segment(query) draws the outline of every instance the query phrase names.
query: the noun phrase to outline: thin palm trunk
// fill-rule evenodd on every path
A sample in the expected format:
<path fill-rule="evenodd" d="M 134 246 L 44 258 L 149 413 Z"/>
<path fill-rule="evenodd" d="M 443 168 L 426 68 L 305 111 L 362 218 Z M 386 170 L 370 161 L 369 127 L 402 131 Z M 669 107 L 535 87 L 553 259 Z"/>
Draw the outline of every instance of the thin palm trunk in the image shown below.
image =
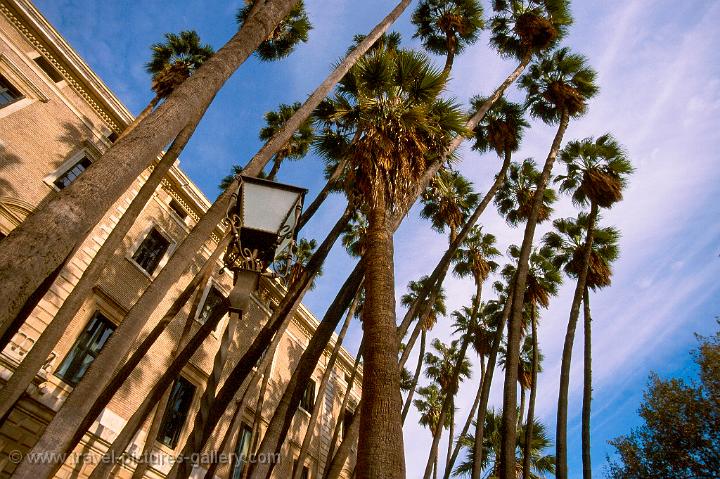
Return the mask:
<path fill-rule="evenodd" d="M 446 456 L 445 464 L 449 464 L 452 453 L 453 444 L 454 440 L 455 424 L 455 414 L 454 397 L 451 401 L 450 410 L 450 424 L 448 432 L 448 444 Z M 435 476 L 437 476 L 437 463 L 435 466 Z"/>
<path fill-rule="evenodd" d="M 452 454 L 445 466 L 445 470 L 443 475 L 443 479 L 449 479 L 461 447 L 461 440 L 468 434 L 474 418 L 482 396 L 482 386 L 485 376 L 484 358 L 481 357 L 481 374 L 475 398 L 467 418 L 453 449 Z"/>
<path fill-rule="evenodd" d="M 298 222 L 297 231 L 301 230 L 309 221 L 314 215 L 325 200 L 342 175 L 348 163 L 348 158 L 343 158 L 338 164 L 337 166 L 323 188 L 318 195 L 302 214 Z"/>
<path fill-rule="evenodd" d="M 567 111 L 563 111 L 560 123 L 547 158 L 533 198 L 533 206 L 526 225 L 518 262 L 515 287 L 513 293 L 512 310 L 508 325 L 508 340 L 505 379 L 503 397 L 503 411 L 501 429 L 502 438 L 501 445 L 501 453 L 499 459 L 499 469 L 501 477 L 513 477 L 516 473 L 517 397 L 517 381 L 520 345 L 522 333 L 522 315 L 524 304 L 523 300 L 529 268 L 529 258 L 531 251 L 540 208 L 542 204 L 545 190 L 551 177 L 552 169 L 561 146 L 562 140 L 569 122 L 569 115 Z"/>
<path fill-rule="evenodd" d="M 236 431 L 239 421 L 238 421 L 242 408 L 242 400 L 238 400 L 232 415 L 229 421 L 228 427 L 217 449 L 218 457 L 227 449 L 232 438 Z M 203 479 L 215 479 L 215 472 L 220 463 L 219 461 L 212 461 L 209 465 Z M 230 474 L 232 474 L 234 464 L 231 463 Z"/>
<path fill-rule="evenodd" d="M 485 376 L 482 382 L 482 395 L 480 404 L 478 409 L 474 447 L 474 459 L 472 470 L 472 479 L 480 479 L 482 475 L 483 449 L 485 417 L 487 413 L 490 391 L 491 386 L 496 364 L 498 352 L 503 338 L 505 326 L 508 320 L 512 306 L 512 298 L 515 284 L 514 278 L 503 310 L 501 319 L 497 327 L 496 333 L 488 357 L 488 361 Z"/>
<path fill-rule="evenodd" d="M 343 285 L 327 311 L 298 362 L 298 366 L 293 373 L 277 406 L 258 449 L 258 455 L 261 456 L 279 452 L 284 441 L 307 384 L 343 315 L 356 295 L 363 278 L 363 269 L 359 263 Z M 272 471 L 273 465 L 268 462 L 264 463 L 260 462 L 252 465 L 249 477 L 253 479 L 266 478 Z M 317 397 L 316 401 L 321 402 L 323 398 Z M 322 405 L 315 403 L 318 408 Z"/>
<path fill-rule="evenodd" d="M 353 447 L 358 439 L 361 421 L 361 412 L 363 401 L 359 403 L 347 432 L 344 436 L 342 441 L 337 451 L 334 455 L 326 473 L 322 479 L 338 479 L 342 473 L 344 465 Z"/>
<path fill-rule="evenodd" d="M 457 38 L 453 35 L 447 35 L 447 48 L 448 52 L 446 56 L 446 60 L 443 71 L 444 74 L 449 76 L 452 69 L 456 52 Z"/>
<path fill-rule="evenodd" d="M 430 458 L 437 456 L 439 443 L 442 430 L 442 425 L 444 425 L 448 414 L 452 414 L 452 410 L 454 402 L 454 394 L 448 391 L 444 399 L 438 421 L 438 427 L 439 433 L 434 436 L 430 451 L 430 457 L 426 466 L 424 474 L 424 479 L 429 479 L 432 468 L 432 462 Z M 466 334 L 462 341 L 460 349 L 458 353 L 458 357 L 453 369 L 453 375 L 451 384 L 459 385 L 460 366 L 465 357 L 469 343 L 469 338 Z M 449 440 L 452 442 L 452 438 Z"/>
<path fill-rule="evenodd" d="M 518 421 L 517 423 L 519 427 L 523 424 L 524 410 L 525 412 L 526 396 L 525 389 L 521 384 L 520 387 L 520 402 L 519 407 Z"/>
<path fill-rule="evenodd" d="M 537 384 L 539 365 L 539 349 L 537 331 L 537 309 L 535 305 L 531 303 L 531 329 L 533 354 L 532 361 L 532 376 L 527 418 L 525 428 L 525 440 L 523 452 L 523 479 L 530 479 L 531 446 L 533 434 L 535 404 L 537 395 Z"/>
<path fill-rule="evenodd" d="M 109 208 L 127 189 L 158 152 L 187 124 L 197 111 L 204 110 L 227 79 L 274 29 L 295 4 L 296 0 L 279 0 L 267 2 L 245 21 L 240 31 L 170 95 L 165 101 L 122 141 L 118 141 L 98 162 L 70 186 L 32 214 L 4 240 L 0 256 L 0 284 L 4 285 L 0 293 L 0 329 L 11 323 L 31 295 L 62 262 L 74 248 L 78 237 L 82 237 L 96 224 Z M 257 176 L 274 155 L 281 149 L 338 82 L 402 13 L 412 0 L 402 0 L 324 80 L 285 124 L 256 154 L 245 167 L 244 174 Z M 235 184 L 229 187 L 227 196 L 221 195 L 220 211 L 206 220 L 214 226 L 220 222 Z M 193 230 L 201 238 L 195 243 L 200 246 L 212 231 Z M 20 466 L 17 473 L 23 473 L 27 466 Z M 173 281 L 161 284 L 167 290 Z"/>
<path fill-rule="evenodd" d="M 200 117 L 196 117 L 194 121 L 183 129 L 166 153 L 155 167 L 97 253 L 50 323 L 44 330 L 37 342 L 15 371 L 7 383 L 0 392 L 0 417 L 5 417 L 32 381 L 57 343 L 67 330 L 70 324 L 92 290 L 110 258 L 120 245 L 148 201 L 155 192 L 194 132 Z"/>
<path fill-rule="evenodd" d="M 436 455 L 433 462 L 433 479 L 437 479 L 438 461 L 437 453 Z"/>
<path fill-rule="evenodd" d="M 344 322 L 333 349 L 327 363 L 316 395 L 316 399 L 303 441 L 298 455 L 297 462 L 299 465 L 304 464 L 311 441 L 314 435 L 315 425 L 319 418 L 323 409 L 325 394 L 335 366 L 339 352 L 352 319 L 354 317 L 360 298 L 362 290 L 362 286 L 360 286 L 349 308 Z M 298 466 L 292 479 L 301 479 L 302 468 Z M 341 409 L 339 418 L 344 413 Z"/>
<path fill-rule="evenodd" d="M 557 418 L 556 441 L 556 473 L 558 479 L 567 479 L 568 475 L 567 466 L 567 431 L 568 401 L 571 363 L 573 346 L 576 328 L 586 284 L 593 241 L 595 224 L 598 216 L 598 205 L 592 202 L 586 240 L 583 248 L 582 269 L 579 275 L 574 294 L 564 344 L 562 356 Z"/>
<path fill-rule="evenodd" d="M 276 155 L 273 161 L 273 165 L 269 174 L 268 175 L 267 179 L 271 181 L 274 181 L 279 171 L 281 166 L 284 159 L 281 155 Z"/>
<path fill-rule="evenodd" d="M 17 315 L 30 296 L 57 267 L 74 248 L 79 238 L 83 238 L 108 210 L 130 187 L 134 181 L 172 139 L 200 112 L 206 109 L 216 94 L 233 73 L 289 13 L 296 0 L 278 0 L 269 2 L 252 17 L 247 20 L 239 31 L 130 133 L 115 144 L 79 178 L 29 215 L 22 224 L 3 240 L 3 247 L 0 251 L 0 282 L 3 286 L 0 296 L 0 328 L 4 329 Z M 26 460 L 17 470 L 15 475 L 22 478 L 30 470 L 47 472 L 53 466 L 36 464 L 31 467 Z M 257 175 L 261 168 L 253 163 L 252 174 Z M 266 163 L 272 155 L 255 163 Z M 25 477 L 36 477 L 44 475 L 33 473 Z M 278 152 L 283 143 L 272 152 Z"/>
<path fill-rule="evenodd" d="M 426 340 L 427 334 L 426 329 L 422 328 L 421 333 L 420 348 L 417 363 L 412 382 L 405 401 L 402 412 L 402 417 L 403 425 L 410 408 L 415 391 L 417 386 L 424 362 L 424 358 L 426 347 Z"/>
<path fill-rule="evenodd" d="M 592 479 L 591 442 L 591 432 L 590 428 L 592 395 L 592 371 L 591 332 L 592 322 L 589 298 L 589 292 L 586 285 L 584 295 L 584 382 L 583 395 L 582 418 L 582 449 L 583 471 L 583 479 Z"/>
<path fill-rule="evenodd" d="M 136 128 L 139 123 L 140 123 L 152 112 L 162 99 L 156 95 L 149 103 L 133 120 L 121 133 L 115 141 L 116 142 L 125 137 Z"/>
<path fill-rule="evenodd" d="M 361 343 L 356 356 L 351 374 L 345 392 L 341 406 L 340 411 L 343 412 L 347 410 L 353 387 L 358 371 L 364 347 L 362 341 Z M 322 476 L 323 478 L 328 473 L 333 456 L 334 456 L 338 438 L 343 427 L 343 422 L 341 417 L 336 422 L 331 440 L 329 444 L 327 456 Z M 346 431 L 344 435 L 348 435 Z"/>
<path fill-rule="evenodd" d="M 366 296 L 363 314 L 363 323 L 365 343 L 365 364 L 362 387 L 364 398 L 362 410 L 357 463 L 357 476 L 361 479 L 397 479 L 405 477 L 405 468 L 401 414 L 402 400 L 400 393 L 400 370 L 397 358 L 399 347 L 395 314 L 393 236 L 393 232 L 388 223 L 389 205 L 385 204 L 383 191 L 376 196 L 376 203 L 368 213 L 367 249 L 363 259 L 367 269 L 365 290 Z"/>

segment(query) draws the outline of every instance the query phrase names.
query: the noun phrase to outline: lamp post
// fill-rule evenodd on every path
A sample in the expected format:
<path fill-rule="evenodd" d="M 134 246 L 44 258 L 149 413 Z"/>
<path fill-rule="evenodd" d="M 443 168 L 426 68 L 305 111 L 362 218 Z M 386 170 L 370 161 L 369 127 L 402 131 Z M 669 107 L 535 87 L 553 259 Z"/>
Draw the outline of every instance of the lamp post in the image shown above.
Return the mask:
<path fill-rule="evenodd" d="M 256 289 L 260 275 L 267 274 L 268 268 L 282 252 L 293 247 L 297 233 L 296 228 L 302 209 L 306 189 L 262 179 L 240 175 L 239 180 L 240 184 L 223 223 L 231 229 L 232 238 L 225 256 L 225 267 L 234 273 L 234 287 L 228 297 L 230 313 L 239 313 L 247 309 L 251 293 Z"/>

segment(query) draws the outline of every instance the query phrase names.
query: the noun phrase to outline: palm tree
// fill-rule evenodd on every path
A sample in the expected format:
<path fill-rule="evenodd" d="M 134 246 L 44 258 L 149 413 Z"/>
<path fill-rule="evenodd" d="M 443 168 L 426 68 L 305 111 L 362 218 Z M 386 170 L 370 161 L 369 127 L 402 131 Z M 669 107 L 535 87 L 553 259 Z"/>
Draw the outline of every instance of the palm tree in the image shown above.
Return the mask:
<path fill-rule="evenodd" d="M 438 318 L 447 314 L 445 302 L 446 296 L 443 288 L 441 286 L 438 291 L 433 294 L 434 300 L 432 308 L 421 318 L 418 318 L 421 333 L 420 338 L 420 349 L 416 369 L 409 379 L 406 397 L 402 412 L 402 419 L 403 423 L 409 411 L 415 389 L 417 385 L 425 358 L 425 353 L 427 337 L 427 332 L 433 328 L 437 322 Z M 426 276 L 417 281 L 411 281 L 408 285 L 408 292 L 401 297 L 401 303 L 406 307 L 412 304 L 428 279 Z M 411 348 L 415 345 L 412 337 L 410 342 L 404 347 Z"/>
<path fill-rule="evenodd" d="M 500 479 L 499 470 L 499 460 L 502 439 L 501 430 L 501 414 L 491 411 L 486 414 L 483 429 L 487 432 L 484 438 L 482 459 L 479 461 L 481 470 L 487 471 L 483 477 L 490 479 Z M 552 445 L 547 435 L 546 428 L 542 423 L 535 422 L 532 429 L 533 433 L 532 440 L 530 444 L 530 459 L 532 467 L 530 474 L 522 477 L 528 479 L 541 479 L 554 472 L 554 464 L 550 455 L 543 455 L 543 451 Z M 472 473 L 477 456 L 474 449 L 475 437 L 469 435 L 461 439 L 462 446 L 468 450 L 466 458 L 454 471 L 453 476 L 466 476 Z M 517 432 L 518 440 L 516 450 L 518 462 L 522 462 L 525 448 L 524 429 L 521 425 Z M 521 477 L 519 469 L 511 477 Z"/>
<path fill-rule="evenodd" d="M 281 0 L 259 6 L 227 44 L 202 66 L 203 74 L 190 76 L 152 115 L 155 119 L 142 122 L 129 138 L 116 142 L 79 180 L 39 208 L 3 241 L 0 276 L 4 288 L 0 294 L 0 324 L 5 329 L 22 311 L 26 303 L 71 253 L 78 239 L 96 224 L 114 202 L 123 194 L 163 147 L 198 115 L 205 111 L 223 84 L 288 13 L 296 2 L 292 0 Z M 280 132 L 257 152 L 243 170 L 246 175 L 257 175 L 353 65 L 389 27 L 409 5 L 410 0 L 400 0 L 390 13 L 383 18 L 367 36 L 325 79 L 313 92 Z M 178 258 L 173 270 L 182 270 L 193 259 L 191 253 L 198 251 L 213 229 L 222 220 L 234 189 L 230 188 L 216 200 L 218 207 L 208 210 L 191 234 L 179 247 L 174 257 Z M 156 277 L 156 283 L 166 290 L 178 279 L 169 273 Z M 78 216 L 75 211 L 84 211 Z"/>
<path fill-rule="evenodd" d="M 395 325 L 392 239 L 393 229 L 389 222 L 391 215 L 409 201 L 424 170 L 427 152 L 440 151 L 456 135 L 464 132 L 462 114 L 452 102 L 436 99 L 445 86 L 445 77 L 431 68 L 427 58 L 414 52 L 379 49 L 368 54 L 355 65 L 351 74 L 357 86 L 356 104 L 360 106 L 358 124 L 361 131 L 346 179 L 346 190 L 348 197 L 359 202 L 368 218 L 367 246 L 363 260 L 366 266 L 366 300 L 364 314 L 365 360 L 366 366 L 363 378 L 363 389 L 368 395 L 361 412 L 360 443 L 358 450 L 358 476 L 363 477 L 395 477 L 404 475 L 401 411 L 399 388 L 400 375 L 397 358 L 399 347 Z M 390 444 L 386 438 L 394 438 Z"/>
<path fill-rule="evenodd" d="M 487 233 L 483 233 L 482 226 L 475 225 L 471 230 L 463 245 L 456 253 L 454 270 L 455 274 L 462 278 L 468 276 L 472 276 L 476 287 L 475 299 L 478 309 L 482 291 L 482 286 L 488 278 L 491 273 L 497 270 L 498 264 L 492 259 L 501 255 L 500 251 L 495 247 L 496 239 L 494 235 Z"/>
<path fill-rule="evenodd" d="M 580 206 L 590 206 L 586 235 L 582 249 L 572 268 L 576 270 L 577 281 L 566 332 L 561 370 L 556 439 L 556 467 L 560 478 L 565 479 L 567 475 L 567 417 L 569 378 L 572 356 L 572 350 L 577 323 L 591 265 L 594 236 L 600 208 L 610 208 L 622 199 L 622 192 L 633 169 L 624 150 L 609 133 L 595 139 L 591 138 L 570 142 L 560 155 L 561 160 L 567 167 L 567 174 L 557 178 L 561 191 L 571 194 L 574 203 Z M 583 451 L 583 470 L 586 479 L 591 476 L 589 441 Z M 587 433 L 589 436 L 589 424 L 586 424 Z"/>
<path fill-rule="evenodd" d="M 455 412 L 454 399 L 458 391 L 460 383 L 471 375 L 471 365 L 465 354 L 470 339 L 466 336 L 462 341 L 454 340 L 448 346 L 436 338 L 432 343 L 433 348 L 437 353 L 430 352 L 426 353 L 425 361 L 427 365 L 426 370 L 426 376 L 439 385 L 443 398 L 438 419 L 443 424 L 449 429 L 448 450 L 448 457 L 450 456 L 454 437 L 454 418 Z M 437 471 L 438 447 L 442 433 L 442 429 L 437 429 L 434 435 L 424 477 L 428 479 L 433 468 Z"/>
<path fill-rule="evenodd" d="M 533 201 L 541 175 L 532 159 L 528 158 L 519 164 L 514 162 L 510 165 L 506 180 L 497 193 L 495 201 L 498 211 L 510 226 L 515 226 L 528 221 L 533 210 Z M 556 192 L 550 188 L 544 188 L 542 201 L 537 214 L 537 222 L 542 223 L 551 217 L 553 210 L 551 205 L 557 200 Z"/>
<path fill-rule="evenodd" d="M 420 214 L 423 218 L 430 219 L 434 230 L 442 233 L 447 226 L 449 233 L 449 242 L 453 242 L 457 236 L 458 229 L 463 225 L 470 211 L 476 206 L 478 199 L 478 194 L 473 191 L 471 182 L 458 172 L 449 170 L 444 168 L 434 177 L 430 185 L 424 192 L 422 196 L 423 207 Z"/>
<path fill-rule="evenodd" d="M 368 224 L 367 220 L 361 211 L 356 211 L 354 215 L 343 233 L 341 241 L 347 252 L 353 257 L 360 258 L 364 255 L 366 248 L 366 239 Z"/>
<path fill-rule="evenodd" d="M 482 7 L 477 0 L 421 0 L 412 16 L 412 22 L 417 28 L 414 38 L 421 38 L 423 47 L 432 53 L 446 56 L 444 73 L 449 74 L 453 64 L 455 55 L 459 54 L 469 45 L 477 41 L 480 31 L 484 28 L 483 13 Z"/>
<path fill-rule="evenodd" d="M 519 258 L 508 331 L 508 362 L 505 378 L 503 400 L 503 430 L 505 434 L 501 458 L 501 475 L 508 475 L 515 470 L 515 455 L 513 451 L 515 440 L 517 418 L 516 401 L 517 362 L 519 355 L 521 335 L 521 320 L 524 303 L 522 298 L 526 288 L 529 258 L 531 253 L 535 230 L 542 208 L 545 190 L 549 182 L 553 166 L 570 119 L 582 116 L 587 108 L 587 103 L 598 91 L 595 81 L 596 73 L 587 65 L 584 57 L 572 53 L 565 47 L 539 59 L 521 79 L 521 86 L 526 90 L 528 95 L 526 103 L 532 116 L 551 124 L 558 124 L 558 129 L 538 182 L 527 221 Z"/>
<path fill-rule="evenodd" d="M 422 387 L 417 391 L 420 398 L 414 400 L 414 404 L 420 414 L 419 424 L 429 428 L 433 437 L 441 430 L 440 423 L 440 412 L 442 408 L 444 397 L 440 389 L 434 382 L 428 386 Z M 435 478 L 437 474 L 437 457 L 435 457 L 434 462 Z M 443 426 L 447 428 L 449 420 L 449 416 Z"/>
<path fill-rule="evenodd" d="M 255 52 L 258 58 L 263 61 L 275 61 L 285 58 L 291 54 L 299 44 L 307 42 L 309 31 L 313 28 L 306 12 L 303 0 L 299 0 L 294 5 L 287 16 L 277 25 L 257 48 Z M 235 16 L 239 25 L 243 26 L 253 12 L 255 5 L 255 0 L 245 0 L 245 6 L 241 7 Z"/>
<path fill-rule="evenodd" d="M 152 112 L 159 103 L 168 96 L 191 75 L 209 58 L 213 55 L 214 51 L 210 45 L 202 43 L 196 30 L 181 31 L 179 34 L 169 33 L 164 34 L 165 39 L 164 43 L 156 43 L 151 46 L 152 58 L 146 65 L 146 70 L 151 76 L 152 81 L 151 87 L 155 95 L 150 102 L 132 122 L 124 130 L 118 139 L 124 137 Z"/>
<path fill-rule="evenodd" d="M 317 242 L 314 238 L 309 240 L 302 238 L 297 243 L 291 251 L 286 251 L 277 258 L 273 266 L 280 276 L 281 281 L 288 287 L 300 279 L 301 276 L 306 274 L 306 267 L 317 247 Z M 322 276 L 323 268 L 320 267 L 315 276 L 317 277 Z M 310 291 L 315 288 L 315 280 L 314 279 L 309 286 Z"/>
<path fill-rule="evenodd" d="M 275 154 L 273 160 L 273 166 L 267 178 L 274 181 L 283 161 L 286 159 L 294 160 L 302 158 L 306 155 L 313 140 L 314 134 L 312 124 L 312 120 L 308 118 L 293 134 L 291 138 L 282 149 Z M 272 111 L 265 114 L 266 127 L 262 128 L 259 135 L 260 139 L 266 142 L 270 140 L 275 134 L 282 129 L 284 125 L 302 105 L 298 102 L 291 105 L 281 104 L 277 111 Z"/>

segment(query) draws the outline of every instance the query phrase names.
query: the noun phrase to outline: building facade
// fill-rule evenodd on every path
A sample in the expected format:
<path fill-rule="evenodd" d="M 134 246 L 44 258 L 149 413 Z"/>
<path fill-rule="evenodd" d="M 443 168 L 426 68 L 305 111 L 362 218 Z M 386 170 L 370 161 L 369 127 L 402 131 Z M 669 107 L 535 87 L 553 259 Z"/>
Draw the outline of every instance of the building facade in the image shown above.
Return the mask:
<path fill-rule="evenodd" d="M 28 0 L 0 0 L 0 243 L 28 214 L 91 167 L 132 119 L 131 114 Z M 177 163 L 165 178 L 106 267 L 99 281 L 26 393 L 0 428 L 0 477 L 10 477 L 17 457 L 29 450 L 131 306 L 152 281 L 210 204 Z M 169 363 L 184 327 L 189 324 L 193 334 L 208 317 L 219 295 L 227 295 L 233 284 L 229 274 L 217 274 L 200 290 L 198 313 L 189 318 L 190 303 L 182 309 L 85 435 L 76 452 L 98 456 L 104 452 Z M 152 417 L 148 419 L 128 450 L 128 460 L 114 469 L 113 477 L 132 477 L 136 457 L 149 442 L 157 457 L 170 457 L 180 452 L 189 432 L 228 318 L 224 318 L 173 384 L 169 404 L 156 437 L 147 437 Z M 347 420 L 349 411 L 340 410 L 355 359 L 343 349 L 330 375 L 329 386 L 322 398 L 315 395 L 336 338 L 332 339 L 312 378 L 273 473 L 278 479 L 290 477 L 315 401 L 322 401 L 322 414 L 313 431 L 313 442 L 303 468 L 303 477 L 318 478 L 327 458 L 329 441 L 337 421 Z M 86 238 L 0 357 L 0 384 L 4 383 L 41 335 L 151 171 L 150 166 L 107 213 Z M 287 383 L 318 322 L 302 305 L 292 319 L 267 370 L 267 386 L 259 415 L 260 437 Z M 228 364 L 240 357 L 282 296 L 284 289 L 277 281 L 263 280 L 248 313 L 233 337 Z M 247 452 L 261 386 L 248 391 L 244 409 L 232 421 L 234 410 L 228 410 L 206 450 L 216 452 L 229 429 L 225 453 Z M 141 338 L 153 327 L 214 249 L 221 233 L 219 229 L 148 321 Z M 68 459 L 56 477 L 87 477 L 94 465 Z M 214 476 L 222 478 L 240 478 L 246 464 L 236 461 L 219 465 Z M 171 466 L 159 460 L 147 470 L 145 477 L 162 478 Z M 350 389 L 350 411 L 359 402 L 361 371 Z M 354 462 L 349 458 L 344 476 L 349 477 Z M 197 467 L 192 476 L 205 477 L 205 470 Z"/>

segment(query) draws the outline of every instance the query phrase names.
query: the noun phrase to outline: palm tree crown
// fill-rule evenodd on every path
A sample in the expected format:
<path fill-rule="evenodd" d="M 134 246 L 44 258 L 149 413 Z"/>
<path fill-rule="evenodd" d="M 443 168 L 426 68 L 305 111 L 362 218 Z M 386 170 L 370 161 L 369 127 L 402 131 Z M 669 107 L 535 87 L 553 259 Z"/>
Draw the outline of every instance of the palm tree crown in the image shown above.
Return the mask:
<path fill-rule="evenodd" d="M 558 219 L 553 222 L 555 230 L 547 233 L 543 239 L 543 243 L 556 251 L 553 261 L 556 268 L 562 268 L 569 277 L 577 278 L 582 270 L 583 256 L 585 249 L 587 230 L 591 219 L 587 213 L 580 213 L 578 218 L 570 218 Z M 588 267 L 586 285 L 594 290 L 605 287 L 610 286 L 612 273 L 610 265 L 619 257 L 619 248 L 618 243 L 620 236 L 619 231 L 612 227 L 595 227 L 591 252 Z"/>
<path fill-rule="evenodd" d="M 439 171 L 423 194 L 422 198 L 423 208 L 420 213 L 422 217 L 431 220 L 433 228 L 440 232 L 444 232 L 446 225 L 450 233 L 450 242 L 454 241 L 458 231 L 462 226 L 479 199 L 479 195 L 473 191 L 471 182 L 458 172 L 444 168 Z"/>
<path fill-rule="evenodd" d="M 536 54 L 552 48 L 565 36 L 568 27 L 572 22 L 568 0 L 493 0 L 493 7 L 495 14 L 491 20 L 491 43 L 501 55 L 522 59 L 528 55 Z"/>
<path fill-rule="evenodd" d="M 418 389 L 418 394 L 420 398 L 414 400 L 413 403 L 420 413 L 420 417 L 419 421 L 420 425 L 427 427 L 434 433 L 437 431 L 444 399 L 444 395 L 440 390 L 436 384 L 432 383 L 430 385 L 422 387 Z M 451 415 L 446 415 L 445 423 L 442 427 L 448 427 L 451 420 Z"/>
<path fill-rule="evenodd" d="M 495 247 L 496 239 L 494 235 L 487 233 L 483 233 L 482 226 L 474 225 L 464 242 L 458 250 L 454 259 L 455 262 L 454 271 L 459 277 L 466 277 L 471 274 L 475 281 L 476 285 L 484 283 L 488 278 L 490 274 L 498 268 L 498 264 L 491 259 L 501 255 L 500 251 Z"/>
<path fill-rule="evenodd" d="M 439 317 L 445 316 L 447 313 L 445 301 L 446 301 L 446 296 L 444 288 L 440 287 L 436 293 L 433 305 L 421 326 L 423 330 L 427 331 L 433 328 Z M 418 281 L 410 281 L 407 288 L 408 292 L 401 297 L 401 302 L 403 306 L 410 307 L 417 299 L 418 295 L 427 284 L 429 280 L 428 276 L 424 276 Z"/>
<path fill-rule="evenodd" d="M 282 163 L 285 159 L 295 160 L 304 157 L 307 153 L 313 141 L 314 133 L 312 119 L 308 119 L 295 131 L 285 145 L 275 154 L 273 167 L 267 178 L 273 181 Z M 270 111 L 265 114 L 266 126 L 261 129 L 259 133 L 259 138 L 264 141 L 268 141 L 283 128 L 285 124 L 295 113 L 302 106 L 298 101 L 291 105 L 283 104 L 279 106 L 278 111 Z"/>
<path fill-rule="evenodd" d="M 461 351 L 457 340 L 452 341 L 448 346 L 436 338 L 432 341 L 432 346 L 438 354 L 431 352 L 426 353 L 425 360 L 426 366 L 426 376 L 437 382 L 443 394 L 448 394 L 455 395 L 459 387 L 459 383 L 465 378 L 471 377 L 471 363 L 466 357 L 460 358 L 459 356 Z M 456 372 L 456 365 L 459 366 Z M 454 377 L 457 373 L 457 379 Z"/>
<path fill-rule="evenodd" d="M 202 44 L 199 35 L 194 31 L 183 31 L 178 34 L 170 33 L 165 34 L 165 42 L 153 44 L 151 48 L 152 54 L 151 60 L 146 64 L 146 71 L 152 75 L 152 88 L 158 99 L 166 98 L 186 79 L 209 58 L 214 54 L 213 48 L 207 44 Z"/>
<path fill-rule="evenodd" d="M 587 60 L 581 55 L 571 53 L 570 49 L 565 47 L 544 55 L 531 65 L 530 69 L 520 80 L 520 84 L 527 92 L 526 106 L 529 107 L 532 116 L 550 124 L 559 123 L 564 114 L 570 117 L 578 117 L 583 115 L 587 108 L 587 101 L 598 93 L 598 88 L 595 82 L 597 76 L 595 71 L 587 65 Z"/>
<path fill-rule="evenodd" d="M 535 162 L 531 159 L 526 159 L 520 164 L 513 162 L 510 166 L 505 181 L 498 191 L 495 200 L 498 210 L 505 218 L 508 224 L 516 226 L 522 222 L 527 221 L 532 211 L 533 205 L 533 200 L 541 174 L 537 169 Z M 546 187 L 543 191 L 543 200 L 538 215 L 538 224 L 550 218 L 553 211 L 551 205 L 556 201 L 557 196 L 554 190 Z"/>
<path fill-rule="evenodd" d="M 454 320 L 453 327 L 455 332 L 466 336 L 478 356 L 483 356 L 488 354 L 491 348 L 493 338 L 496 330 L 490 326 L 486 320 L 489 316 L 484 313 L 484 306 L 482 303 L 476 311 L 474 307 L 464 306 L 451 314 Z M 473 297 L 473 304 L 478 300 Z"/>
<path fill-rule="evenodd" d="M 478 39 L 479 33 L 484 26 L 482 7 L 477 0 L 421 0 L 418 5 L 412 17 L 412 22 L 418 27 L 414 37 L 421 39 L 424 48 L 433 53 L 444 55 L 461 53 L 466 46 L 473 43 Z"/>
<path fill-rule="evenodd" d="M 257 57 L 263 61 L 275 61 L 286 57 L 291 54 L 299 43 L 303 42 L 307 42 L 309 31 L 313 28 L 307 15 L 303 0 L 299 0 L 294 6 L 286 18 L 281 21 L 265 41 L 264 40 L 256 50 Z M 254 5 L 254 0 L 246 0 L 245 6 L 241 7 L 236 16 L 237 21 L 240 26 L 244 24 L 250 14 Z"/>
<path fill-rule="evenodd" d="M 560 183 L 560 191 L 572 193 L 573 202 L 581 207 L 593 203 L 602 208 L 609 208 L 615 203 L 622 199 L 622 190 L 627 186 L 627 178 L 634 170 L 622 146 L 608 133 L 595 139 L 589 138 L 579 141 L 571 141 L 560 153 L 560 160 L 567 165 L 567 175 L 557 177 L 555 181 Z"/>
<path fill-rule="evenodd" d="M 368 224 L 367 219 L 362 212 L 356 211 L 354 215 L 344 230 L 342 238 L 342 244 L 350 255 L 354 257 L 362 257 L 366 248 L 365 239 L 367 234 Z"/>
<path fill-rule="evenodd" d="M 523 106 L 500 97 L 493 105 L 478 124 L 474 131 L 475 135 L 473 149 L 482 152 L 494 151 L 501 156 L 509 152 L 514 152 L 518 150 L 523 137 L 524 129 L 530 126 L 524 117 Z M 474 112 L 488 100 L 484 97 L 476 96 L 470 100 Z"/>

